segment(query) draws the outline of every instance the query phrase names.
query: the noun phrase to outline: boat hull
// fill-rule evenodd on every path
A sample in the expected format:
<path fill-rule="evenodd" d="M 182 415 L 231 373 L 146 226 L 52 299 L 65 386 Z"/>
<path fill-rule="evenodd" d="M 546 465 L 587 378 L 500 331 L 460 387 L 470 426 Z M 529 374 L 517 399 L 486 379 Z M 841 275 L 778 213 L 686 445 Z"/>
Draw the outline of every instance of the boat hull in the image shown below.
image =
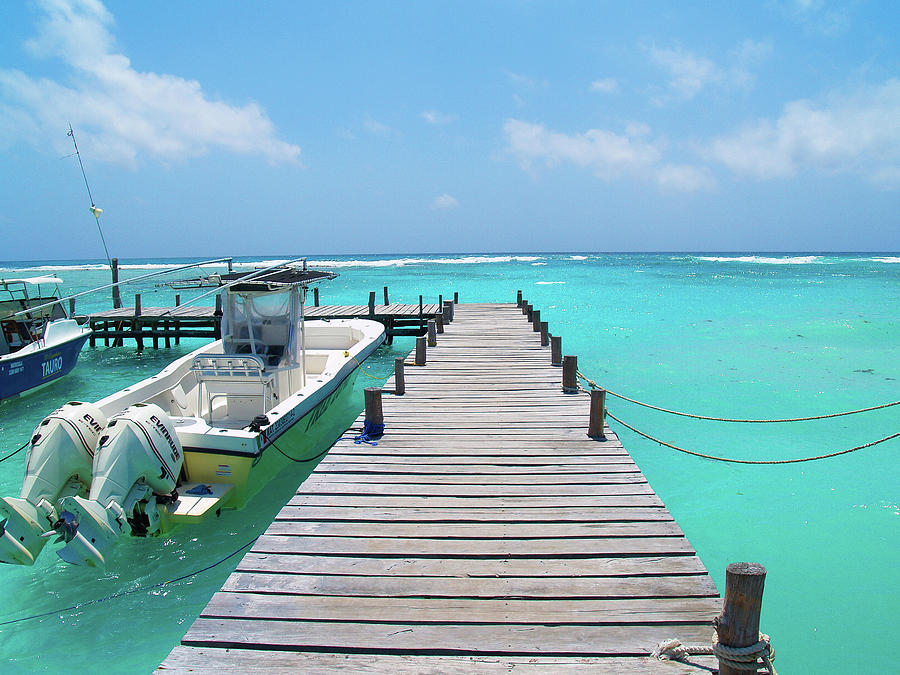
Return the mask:
<path fill-rule="evenodd" d="M 0 359 L 0 401 L 47 384 L 69 373 L 75 367 L 80 351 L 90 334 L 86 332 L 62 342 L 23 354 L 14 353 Z"/>

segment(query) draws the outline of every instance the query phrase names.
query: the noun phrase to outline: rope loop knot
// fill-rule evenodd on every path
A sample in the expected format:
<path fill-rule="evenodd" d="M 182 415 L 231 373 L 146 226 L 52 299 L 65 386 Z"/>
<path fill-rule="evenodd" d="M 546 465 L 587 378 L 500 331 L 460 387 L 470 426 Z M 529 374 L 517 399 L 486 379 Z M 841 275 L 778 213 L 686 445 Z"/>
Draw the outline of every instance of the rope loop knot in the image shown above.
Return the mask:
<path fill-rule="evenodd" d="M 745 647 L 731 647 L 718 642 L 714 643 L 713 648 L 714 655 L 719 659 L 720 664 L 727 665 L 736 670 L 756 672 L 760 660 L 770 673 L 775 673 L 772 663 L 775 657 L 774 650 L 770 644 L 770 636 L 760 633 L 758 642 Z"/>

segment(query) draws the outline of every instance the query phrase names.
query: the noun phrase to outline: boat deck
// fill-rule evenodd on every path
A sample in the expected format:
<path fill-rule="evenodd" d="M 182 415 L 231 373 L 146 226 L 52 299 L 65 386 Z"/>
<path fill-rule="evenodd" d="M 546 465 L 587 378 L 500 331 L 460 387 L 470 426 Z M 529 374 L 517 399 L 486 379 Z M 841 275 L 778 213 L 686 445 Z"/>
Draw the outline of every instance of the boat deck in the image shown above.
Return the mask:
<path fill-rule="evenodd" d="M 550 366 L 550 354 L 516 305 L 457 305 L 454 319 L 420 368 L 407 361 L 405 396 L 384 396 L 385 434 L 376 447 L 341 439 L 242 560 L 159 669 L 166 671 L 267 669 L 322 673 L 337 669 L 382 672 L 543 672 L 706 673 L 715 660 L 698 656 L 693 664 L 657 661 L 648 655 L 662 639 L 677 638 L 686 644 L 709 644 L 721 600 L 709 575 L 680 528 L 609 427 L 604 441 L 587 437 L 588 395 L 562 393 L 560 368 Z"/>

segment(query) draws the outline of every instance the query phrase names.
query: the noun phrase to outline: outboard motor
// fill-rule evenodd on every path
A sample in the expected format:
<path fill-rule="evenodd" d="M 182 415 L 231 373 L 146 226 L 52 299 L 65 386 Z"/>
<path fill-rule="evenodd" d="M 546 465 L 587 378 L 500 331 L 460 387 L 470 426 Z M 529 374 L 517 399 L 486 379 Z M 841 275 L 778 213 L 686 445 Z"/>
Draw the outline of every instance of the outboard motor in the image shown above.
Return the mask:
<path fill-rule="evenodd" d="M 153 404 L 135 404 L 110 420 L 99 443 L 95 457 L 89 498 L 77 496 L 68 497 L 61 502 L 55 528 L 68 544 L 57 553 L 63 560 L 75 564 L 100 567 L 105 564 L 104 553 L 119 536 L 125 534 L 144 536 L 157 533 L 160 528 L 160 516 L 156 497 L 172 497 L 183 462 L 183 454 L 180 442 L 169 417 L 161 408 Z"/>
<path fill-rule="evenodd" d="M 42 535 L 58 520 L 57 503 L 64 496 L 87 495 L 90 487 L 94 454 L 98 439 L 106 423 L 106 417 L 97 407 L 89 403 L 69 402 L 45 418 L 35 429 L 26 458 L 26 470 L 19 498 L 0 497 L 0 562 L 28 565 L 32 565 L 47 541 Z"/>

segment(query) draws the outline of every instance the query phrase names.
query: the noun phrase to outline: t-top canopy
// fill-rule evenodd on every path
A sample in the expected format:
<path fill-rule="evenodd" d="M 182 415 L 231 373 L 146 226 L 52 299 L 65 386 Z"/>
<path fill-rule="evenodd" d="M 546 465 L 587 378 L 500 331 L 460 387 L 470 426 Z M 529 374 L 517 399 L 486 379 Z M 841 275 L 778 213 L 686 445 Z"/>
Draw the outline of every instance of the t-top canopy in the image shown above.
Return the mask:
<path fill-rule="evenodd" d="M 307 285 L 321 281 L 330 280 L 338 277 L 337 273 L 317 270 L 303 270 L 292 267 L 280 267 L 261 274 L 257 271 L 233 272 L 221 275 L 222 284 L 234 284 L 229 286 L 229 290 L 233 292 L 260 292 L 282 290 L 286 287 L 298 285 Z M 257 274 L 244 283 L 239 282 L 241 278 Z"/>

